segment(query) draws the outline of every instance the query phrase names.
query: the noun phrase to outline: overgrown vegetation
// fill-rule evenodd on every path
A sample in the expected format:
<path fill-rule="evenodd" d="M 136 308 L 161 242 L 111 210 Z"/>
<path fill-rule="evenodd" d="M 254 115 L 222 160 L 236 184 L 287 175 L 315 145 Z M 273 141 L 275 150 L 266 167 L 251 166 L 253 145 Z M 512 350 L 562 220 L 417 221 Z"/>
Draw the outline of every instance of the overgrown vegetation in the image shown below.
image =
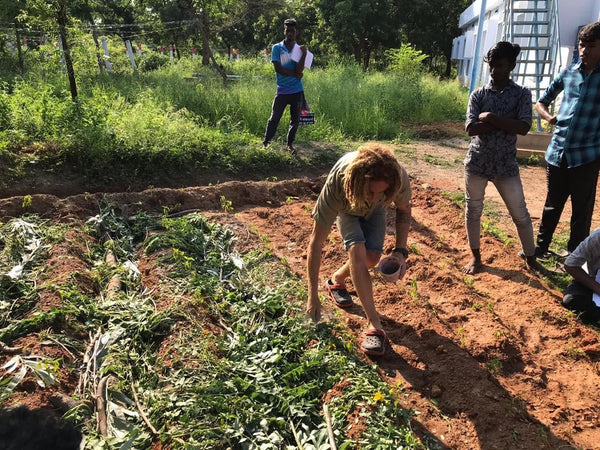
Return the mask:
<path fill-rule="evenodd" d="M 293 158 L 282 150 L 289 116 L 284 114 L 276 141 L 282 144 L 263 149 L 261 144 L 275 86 L 272 64 L 263 58 L 245 59 L 235 62 L 222 61 L 229 73 L 238 73 L 241 77 L 225 84 L 196 60 L 184 58 L 174 63 L 147 63 L 156 70 L 133 71 L 123 56 L 113 61 L 114 72 L 99 74 L 93 52 L 80 49 L 78 72 L 79 97 L 75 103 L 70 99 L 66 77 L 60 71 L 60 53 L 49 50 L 43 64 L 37 60 L 23 78 L 9 78 L 0 88 L 0 161 L 7 170 L 1 182 L 6 185 L 36 168 L 55 171 L 66 165 L 89 178 L 106 181 L 125 176 L 132 179 L 204 171 L 234 175 L 255 173 L 263 178 L 274 170 L 292 167 L 329 166 L 346 147 L 346 140 L 377 139 L 406 140 L 406 126 L 411 124 L 463 119 L 467 95 L 457 82 L 440 81 L 425 73 L 418 60 L 408 59 L 413 51 L 408 47 L 393 54 L 399 66 L 388 72 L 364 72 L 356 64 L 333 61 L 325 67 L 305 71 L 304 80 L 307 98 L 315 115 L 315 124 L 301 128 L 296 139 L 307 147 L 312 142 L 326 142 L 327 146 L 300 158 Z"/>
<path fill-rule="evenodd" d="M 4 405 L 8 404 L 29 369 L 43 383 L 54 384 L 68 369 L 79 377 L 75 398 L 77 405 L 65 416 L 84 431 L 87 438 L 86 448 L 149 448 L 152 441 L 173 448 L 330 448 L 325 415 L 329 415 L 338 448 L 422 448 L 408 425 L 413 412 L 401 407 L 402 386 L 390 388 L 371 367 L 357 358 L 346 330 L 335 322 L 313 326 L 300 311 L 304 290 L 285 265 L 263 250 L 238 256 L 233 247 L 235 236 L 229 230 L 194 213 L 180 218 L 152 217 L 143 213 L 126 218 L 110 206 L 87 222 L 87 232 L 95 236 L 97 242 L 88 255 L 100 293 L 95 296 L 84 292 L 72 280 L 57 286 L 63 304 L 51 311 L 62 320 L 44 322 L 45 335 L 70 352 L 74 359 L 49 359 L 41 355 L 13 358 L 5 365 L 0 384 Z M 24 322 L 41 316 L 35 300 L 18 310 L 8 300 L 1 304 L 4 317 L 0 334 L 2 341 L 8 344 L 41 328 Z M 4 248 L 0 262 L 4 268 L 27 257 L 26 245 L 7 245 L 19 239 L 17 218 L 4 226 L 0 233 Z M 142 284 L 136 264 L 139 258 L 151 258 L 166 273 L 161 282 L 161 294 L 170 300 L 166 302 Z M 5 300 L 19 287 L 20 278 L 4 277 L 0 295 Z M 33 216 L 27 223 L 42 236 L 54 236 L 53 228 Z M 366 425 L 364 433 L 348 435 L 350 417 L 358 417 Z M 117 275 L 124 289 L 111 295 L 106 286 Z M 121 263 L 114 267 L 107 263 L 106 252 L 112 252 Z M 89 406 L 106 394 L 103 410 Z M 33 265 L 25 278 L 40 277 Z M 50 246 L 55 238 L 44 238 L 41 245 Z M 81 342 L 81 336 L 89 336 L 89 342 Z M 38 289 L 31 287 L 34 300 Z"/>

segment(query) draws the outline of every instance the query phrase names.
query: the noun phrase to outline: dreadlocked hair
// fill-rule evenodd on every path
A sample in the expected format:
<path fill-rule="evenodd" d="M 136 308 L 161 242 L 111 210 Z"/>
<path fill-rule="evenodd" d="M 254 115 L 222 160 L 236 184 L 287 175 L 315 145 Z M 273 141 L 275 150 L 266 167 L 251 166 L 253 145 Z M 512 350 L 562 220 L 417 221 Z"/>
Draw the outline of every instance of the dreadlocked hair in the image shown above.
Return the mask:
<path fill-rule="evenodd" d="M 358 149 L 358 153 L 354 160 L 346 169 L 344 175 L 344 189 L 347 199 L 352 207 L 359 207 L 366 203 L 367 190 L 371 181 L 384 181 L 388 184 L 388 188 L 384 191 L 385 201 L 386 205 L 391 203 L 400 187 L 401 179 L 401 167 L 393 152 L 389 148 L 377 143 L 370 143 L 362 146 Z"/>

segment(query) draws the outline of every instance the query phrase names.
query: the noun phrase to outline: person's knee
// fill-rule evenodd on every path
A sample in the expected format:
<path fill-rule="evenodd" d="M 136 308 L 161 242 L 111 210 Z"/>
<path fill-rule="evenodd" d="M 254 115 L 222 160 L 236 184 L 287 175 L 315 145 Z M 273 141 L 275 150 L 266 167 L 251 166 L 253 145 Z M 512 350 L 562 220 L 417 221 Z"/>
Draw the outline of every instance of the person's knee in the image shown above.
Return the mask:
<path fill-rule="evenodd" d="M 570 309 L 571 309 L 576 306 L 581 304 L 581 295 L 578 295 L 570 293 L 565 293 L 562 300 L 562 305 Z"/>
<path fill-rule="evenodd" d="M 365 242 L 355 242 L 350 245 L 347 249 L 351 265 L 358 266 L 363 264 L 369 269 L 373 267 L 378 263 L 378 258 L 373 265 L 374 258 L 370 255 L 371 251 L 366 249 Z"/>
<path fill-rule="evenodd" d="M 589 296 L 566 292 L 562 300 L 562 304 L 570 310 L 577 313 L 583 322 L 592 323 L 600 321 L 600 309 Z"/>
<path fill-rule="evenodd" d="M 519 227 L 524 227 L 531 226 L 532 223 L 530 215 L 526 209 L 525 211 L 519 212 L 512 215 L 512 219 L 516 226 Z"/>

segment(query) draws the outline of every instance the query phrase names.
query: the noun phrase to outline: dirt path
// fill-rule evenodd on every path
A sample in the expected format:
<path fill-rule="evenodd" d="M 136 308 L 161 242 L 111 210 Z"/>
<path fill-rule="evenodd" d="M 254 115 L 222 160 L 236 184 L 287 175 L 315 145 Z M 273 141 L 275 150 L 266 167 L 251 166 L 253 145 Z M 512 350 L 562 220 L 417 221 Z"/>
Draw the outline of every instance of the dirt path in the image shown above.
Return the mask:
<path fill-rule="evenodd" d="M 401 146 L 400 158 L 413 178 L 413 222 L 408 241 L 412 248 L 407 276 L 396 284 L 385 283 L 377 276 L 373 277 L 377 308 L 382 314 L 391 344 L 385 356 L 374 360 L 382 377 L 402 389 L 401 404 L 417 412 L 412 424 L 424 443 L 432 448 L 481 449 L 599 448 L 600 436 L 600 346 L 598 330 L 585 326 L 560 306 L 560 293 L 550 287 L 544 279 L 528 272 L 516 255 L 519 246 L 484 237 L 482 241 L 486 270 L 474 276 L 464 276 L 460 269 L 468 259 L 462 209 L 442 194 L 464 189 L 460 162 L 467 147 L 464 140 L 452 139 L 438 143 L 420 143 Z M 229 225 L 239 237 L 238 246 L 241 251 L 266 245 L 277 257 L 284 258 L 299 277 L 305 277 L 306 245 L 311 227 L 310 211 L 322 181 L 301 179 L 277 182 L 231 182 L 220 185 L 181 189 L 156 189 L 140 192 L 109 194 L 85 194 L 62 198 L 46 195 L 33 195 L 27 211 L 63 221 L 95 215 L 101 200 L 116 202 L 132 213 L 140 209 L 159 212 L 167 205 L 183 210 L 201 210 L 212 219 Z M 522 173 L 529 209 L 537 224 L 545 194 L 543 167 L 524 167 Z M 326 301 L 327 317 L 338 316 L 359 342 L 366 319 L 359 305 L 343 313 Z M 345 258 L 338 234 L 334 231 L 324 251 L 322 282 Z M 23 196 L 0 199 L 0 220 L 23 213 Z M 514 227 L 499 205 L 499 225 L 515 238 Z M 233 212 L 222 212 L 220 201 L 222 195 L 232 202 Z M 391 249 L 393 228 L 389 217 L 387 247 Z M 498 193 L 490 185 L 488 199 L 498 200 Z M 40 404 L 48 397 L 39 392 Z"/>

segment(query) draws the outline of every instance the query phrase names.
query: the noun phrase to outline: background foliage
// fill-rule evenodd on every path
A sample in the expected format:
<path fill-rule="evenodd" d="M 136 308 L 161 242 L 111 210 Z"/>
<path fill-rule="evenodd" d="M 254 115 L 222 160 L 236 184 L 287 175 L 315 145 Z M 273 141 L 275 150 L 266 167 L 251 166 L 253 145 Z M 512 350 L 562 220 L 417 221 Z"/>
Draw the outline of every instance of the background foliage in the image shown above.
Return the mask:
<path fill-rule="evenodd" d="M 173 44 L 177 58 L 191 54 L 191 48 L 197 48 L 204 64 L 209 65 L 209 52 L 227 52 L 230 47 L 240 49 L 243 55 L 259 55 L 283 38 L 283 19 L 294 16 L 298 21 L 300 29 L 299 41 L 307 44 L 320 61 L 349 56 L 366 68 L 370 66 L 372 58 L 380 58 L 385 50 L 409 43 L 428 55 L 429 67 L 446 76 L 450 76 L 450 53 L 453 39 L 458 33 L 458 14 L 471 3 L 467 0 L 422 0 L 417 2 L 381 0 L 179 0 L 69 0 L 29 0 L 7 1 L 0 2 L 0 54 L 4 59 L 13 58 L 19 61 L 15 68 L 21 71 L 26 69 L 24 39 L 28 39 L 28 48 L 34 48 L 41 42 L 55 42 L 57 37 L 57 12 L 60 6 L 67 8 L 69 39 L 76 42 L 80 39 L 77 29 L 93 37 L 97 43 L 100 37 L 113 37 L 154 50 Z M 444 64 L 435 63 L 442 59 Z"/>

